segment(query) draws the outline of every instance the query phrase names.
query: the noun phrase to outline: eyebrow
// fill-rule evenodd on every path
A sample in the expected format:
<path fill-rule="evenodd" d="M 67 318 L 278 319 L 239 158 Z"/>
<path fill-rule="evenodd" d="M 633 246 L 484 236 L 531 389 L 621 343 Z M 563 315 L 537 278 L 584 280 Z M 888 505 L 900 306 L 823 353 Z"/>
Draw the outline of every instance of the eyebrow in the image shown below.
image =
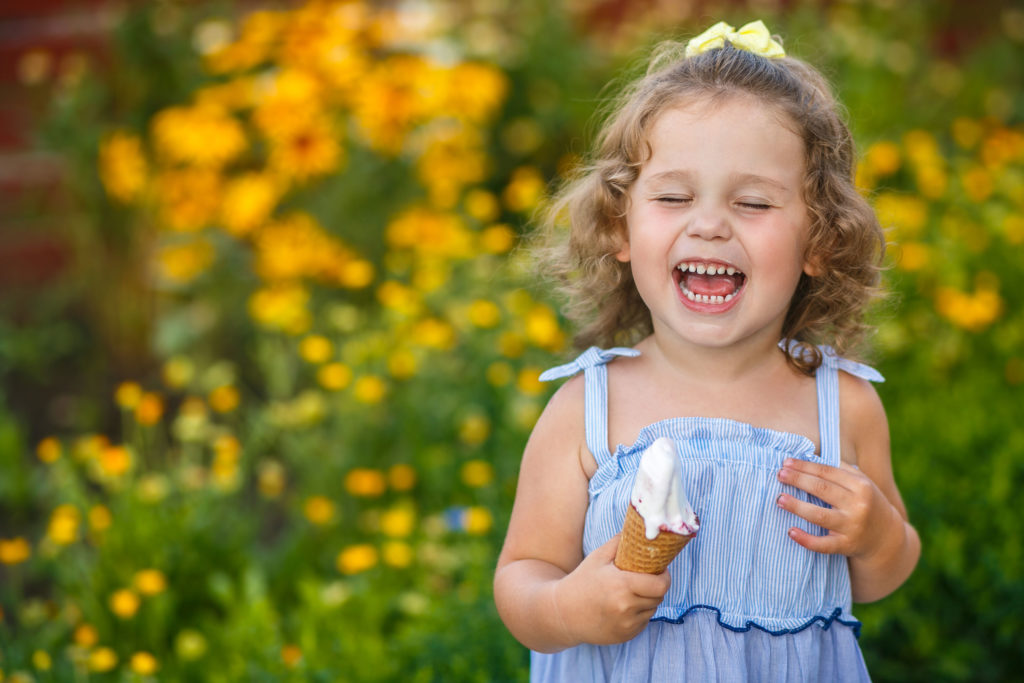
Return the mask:
<path fill-rule="evenodd" d="M 728 179 L 735 184 L 746 184 L 765 185 L 787 193 L 790 192 L 790 188 L 782 182 L 766 176 L 750 173 L 731 174 Z M 674 169 L 654 174 L 648 178 L 648 183 L 667 181 L 678 181 L 687 182 L 692 180 L 694 175 L 691 171 Z"/>

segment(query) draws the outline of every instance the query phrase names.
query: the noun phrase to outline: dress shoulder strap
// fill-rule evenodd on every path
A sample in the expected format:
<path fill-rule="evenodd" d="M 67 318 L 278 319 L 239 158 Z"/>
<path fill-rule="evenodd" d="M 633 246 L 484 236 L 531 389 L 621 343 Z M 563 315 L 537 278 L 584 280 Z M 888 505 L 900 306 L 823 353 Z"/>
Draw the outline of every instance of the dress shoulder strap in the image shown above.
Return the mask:
<path fill-rule="evenodd" d="M 549 369 L 540 375 L 540 381 L 549 381 L 569 377 L 583 370 L 585 380 L 585 422 L 586 442 L 599 467 L 611 459 L 611 454 L 608 447 L 607 371 L 606 364 L 617 356 L 636 357 L 641 353 L 633 348 L 619 347 L 604 349 L 595 346 L 588 349 L 570 363 Z"/>
<path fill-rule="evenodd" d="M 816 373 L 819 425 L 819 432 L 821 440 L 821 456 L 824 463 L 838 468 L 840 462 L 840 412 L 838 371 L 842 370 L 860 378 L 874 382 L 884 382 L 883 376 L 872 367 L 847 359 L 839 357 L 831 347 L 821 345 L 822 363 Z"/>

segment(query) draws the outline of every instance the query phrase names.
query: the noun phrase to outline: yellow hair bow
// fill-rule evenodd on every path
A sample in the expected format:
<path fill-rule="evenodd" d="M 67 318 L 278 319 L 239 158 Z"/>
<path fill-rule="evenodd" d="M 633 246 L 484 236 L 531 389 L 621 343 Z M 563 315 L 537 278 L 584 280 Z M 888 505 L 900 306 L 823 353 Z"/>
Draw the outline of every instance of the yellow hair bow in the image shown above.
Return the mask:
<path fill-rule="evenodd" d="M 781 45 L 773 39 L 766 26 L 760 19 L 746 24 L 737 31 L 730 25 L 723 21 L 716 24 L 698 36 L 690 40 L 686 47 L 685 56 L 689 57 L 723 47 L 726 40 L 735 47 L 767 58 L 775 58 L 784 57 L 785 53 Z"/>

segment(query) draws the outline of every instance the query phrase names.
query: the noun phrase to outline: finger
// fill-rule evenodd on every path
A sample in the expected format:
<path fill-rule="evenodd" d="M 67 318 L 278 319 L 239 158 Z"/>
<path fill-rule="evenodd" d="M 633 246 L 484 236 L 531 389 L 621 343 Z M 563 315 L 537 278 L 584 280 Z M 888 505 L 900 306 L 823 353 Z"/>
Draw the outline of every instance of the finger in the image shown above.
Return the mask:
<path fill-rule="evenodd" d="M 670 575 L 666 572 L 655 575 L 630 572 L 629 583 L 629 588 L 638 597 L 653 599 L 660 603 L 664 596 L 667 592 L 671 584 L 671 580 Z"/>
<path fill-rule="evenodd" d="M 831 534 L 824 536 L 816 536 L 796 527 L 789 528 L 788 534 L 791 539 L 806 549 L 816 552 L 826 554 L 842 554 L 842 541 L 836 534 Z"/>
<path fill-rule="evenodd" d="M 864 476 L 857 466 L 841 462 L 839 468 L 818 462 L 787 458 L 783 463 L 783 469 L 788 469 L 800 472 L 839 484 L 845 487 Z"/>
<path fill-rule="evenodd" d="M 603 544 L 591 552 L 587 557 L 604 564 L 610 563 L 614 560 L 622 533 L 618 533 Z"/>
<path fill-rule="evenodd" d="M 784 493 L 779 495 L 776 502 L 779 508 L 788 511 L 809 522 L 830 531 L 837 530 L 841 520 L 841 514 L 834 508 L 827 508 Z"/>
<path fill-rule="evenodd" d="M 778 473 L 777 478 L 781 483 L 790 485 L 808 493 L 831 505 L 836 506 L 844 502 L 850 493 L 849 489 L 829 478 L 806 472 L 804 468 L 785 466 Z"/>

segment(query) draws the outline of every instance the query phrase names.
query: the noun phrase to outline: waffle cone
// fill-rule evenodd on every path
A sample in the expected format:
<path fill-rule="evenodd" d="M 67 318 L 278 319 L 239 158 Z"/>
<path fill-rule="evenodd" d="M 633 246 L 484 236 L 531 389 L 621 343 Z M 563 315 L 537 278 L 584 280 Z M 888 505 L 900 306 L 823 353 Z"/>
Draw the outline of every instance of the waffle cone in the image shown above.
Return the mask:
<path fill-rule="evenodd" d="M 634 506 L 629 505 L 614 563 L 620 569 L 629 571 L 656 574 L 663 572 L 693 536 L 661 531 L 654 540 L 646 538 L 646 529 L 644 520 Z"/>

